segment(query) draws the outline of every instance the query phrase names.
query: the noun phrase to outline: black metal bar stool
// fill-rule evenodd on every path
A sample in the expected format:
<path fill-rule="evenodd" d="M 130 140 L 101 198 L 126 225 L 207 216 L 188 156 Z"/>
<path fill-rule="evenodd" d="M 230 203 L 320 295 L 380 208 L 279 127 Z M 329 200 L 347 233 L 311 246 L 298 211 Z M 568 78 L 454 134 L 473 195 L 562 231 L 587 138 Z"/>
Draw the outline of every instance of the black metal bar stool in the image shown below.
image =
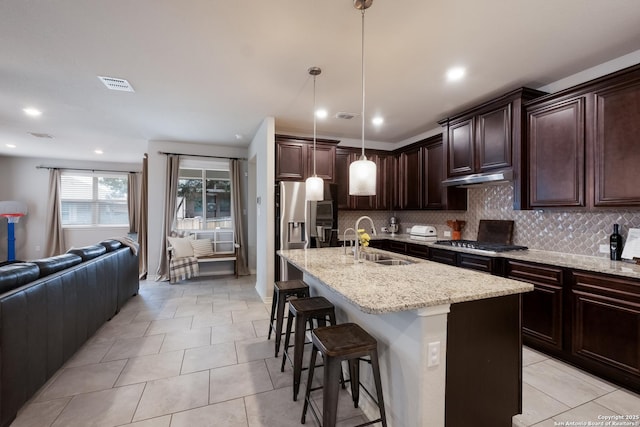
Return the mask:
<path fill-rule="evenodd" d="M 341 362 L 345 360 L 349 362 L 350 384 L 354 406 L 358 408 L 359 398 L 359 389 L 361 385 L 359 381 L 359 362 L 361 360 L 371 363 L 377 395 L 377 402 L 364 386 L 361 387 L 379 407 L 380 418 L 355 427 L 359 427 L 381 422 L 383 427 L 387 426 L 378 360 L 377 341 L 359 326 L 354 323 L 345 323 L 340 325 L 317 328 L 312 331 L 312 340 L 313 346 L 301 423 L 304 424 L 306 420 L 306 413 L 309 406 L 311 391 L 323 388 L 323 427 L 334 427 L 336 421 L 340 375 L 342 371 Z M 323 387 L 311 388 L 315 363 L 318 351 L 324 356 L 324 364 Z M 312 405 L 310 410 L 320 425 L 320 422 Z M 370 360 L 360 358 L 369 356 Z"/>
<path fill-rule="evenodd" d="M 279 352 L 281 339 L 283 322 L 286 303 L 295 297 L 297 298 L 310 297 L 309 286 L 301 280 L 290 280 L 288 281 L 278 281 L 274 283 L 274 290 L 272 300 L 272 304 L 268 336 L 269 341 L 272 331 L 275 333 L 275 357 L 277 357 Z"/>
<path fill-rule="evenodd" d="M 299 391 L 303 360 L 306 329 L 305 325 L 309 322 L 309 328 L 313 329 L 313 320 L 315 319 L 318 326 L 326 326 L 328 318 L 330 324 L 335 326 L 336 322 L 334 305 L 323 297 L 310 297 L 291 300 L 289 306 L 289 313 L 287 324 L 281 371 L 284 371 L 285 361 L 289 356 L 287 352 L 289 347 L 291 331 L 294 317 L 296 321 L 294 336 L 294 356 L 292 361 L 294 378 L 293 389 L 293 399 L 295 402 Z"/>

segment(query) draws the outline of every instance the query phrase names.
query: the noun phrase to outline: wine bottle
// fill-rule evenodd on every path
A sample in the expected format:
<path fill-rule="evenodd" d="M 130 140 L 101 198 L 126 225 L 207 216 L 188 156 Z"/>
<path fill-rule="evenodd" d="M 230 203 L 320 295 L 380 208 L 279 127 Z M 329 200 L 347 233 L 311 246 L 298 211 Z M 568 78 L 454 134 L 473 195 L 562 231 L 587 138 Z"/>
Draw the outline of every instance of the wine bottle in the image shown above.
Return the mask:
<path fill-rule="evenodd" d="M 610 236 L 610 260 L 621 260 L 621 258 L 623 247 L 622 237 L 619 233 L 619 225 L 614 223 L 613 228 L 613 232 Z"/>

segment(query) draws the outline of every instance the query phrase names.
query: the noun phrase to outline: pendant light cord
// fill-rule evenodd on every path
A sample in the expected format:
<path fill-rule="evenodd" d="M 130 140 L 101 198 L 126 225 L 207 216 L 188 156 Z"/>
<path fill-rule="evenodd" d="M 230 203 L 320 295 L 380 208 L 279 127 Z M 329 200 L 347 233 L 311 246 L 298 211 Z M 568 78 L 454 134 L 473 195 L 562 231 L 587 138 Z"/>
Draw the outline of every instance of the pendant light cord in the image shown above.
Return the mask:
<path fill-rule="evenodd" d="M 313 176 L 316 177 L 316 121 L 317 117 L 316 112 L 316 75 L 314 75 L 313 78 L 313 118 L 313 172 Z"/>
<path fill-rule="evenodd" d="M 365 48 L 364 50 L 365 42 L 365 9 L 361 9 L 362 19 L 362 37 L 361 56 L 362 62 L 361 66 L 362 82 L 362 109 L 361 113 L 362 127 L 362 147 L 361 158 L 364 159 L 365 157 L 365 149 L 364 145 L 365 141 Z"/>

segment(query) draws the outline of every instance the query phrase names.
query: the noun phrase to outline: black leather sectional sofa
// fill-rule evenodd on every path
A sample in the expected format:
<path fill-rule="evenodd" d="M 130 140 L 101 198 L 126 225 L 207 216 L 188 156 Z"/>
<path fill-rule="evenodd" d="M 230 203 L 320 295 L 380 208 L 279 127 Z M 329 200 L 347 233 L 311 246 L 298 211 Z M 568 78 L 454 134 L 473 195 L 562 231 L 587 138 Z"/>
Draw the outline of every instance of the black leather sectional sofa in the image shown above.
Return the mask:
<path fill-rule="evenodd" d="M 139 288 L 137 252 L 115 240 L 105 240 L 98 245 L 69 250 L 67 254 L 24 263 L 15 263 L 0 267 L 0 427 L 10 426 L 20 408 L 102 325 L 116 314 L 129 298 L 137 294 Z"/>

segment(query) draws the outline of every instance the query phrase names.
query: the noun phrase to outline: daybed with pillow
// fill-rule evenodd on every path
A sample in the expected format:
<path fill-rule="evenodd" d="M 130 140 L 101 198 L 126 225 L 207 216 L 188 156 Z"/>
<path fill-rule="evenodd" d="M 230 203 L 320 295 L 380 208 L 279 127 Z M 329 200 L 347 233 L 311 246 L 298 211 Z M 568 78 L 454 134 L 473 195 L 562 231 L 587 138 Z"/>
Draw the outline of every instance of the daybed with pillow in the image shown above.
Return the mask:
<path fill-rule="evenodd" d="M 135 247 L 128 247 L 115 240 L 107 240 L 98 245 L 72 249 L 66 254 L 28 262 L 11 264 L 0 267 L 0 427 L 6 427 L 12 422 L 21 406 L 108 320 L 116 314 L 129 298 L 137 294 L 139 288 L 137 251 Z"/>
<path fill-rule="evenodd" d="M 234 273 L 237 278 L 237 252 L 239 248 L 238 244 L 233 244 L 234 250 L 230 252 L 224 252 L 218 253 L 214 252 L 212 240 L 208 238 L 196 238 L 202 235 L 200 233 L 186 237 L 182 236 L 172 236 L 168 237 L 167 255 L 169 262 L 169 269 L 170 283 L 175 283 L 180 280 L 185 280 L 194 277 L 199 277 L 200 273 L 199 263 L 205 263 L 227 261 L 234 261 Z"/>

